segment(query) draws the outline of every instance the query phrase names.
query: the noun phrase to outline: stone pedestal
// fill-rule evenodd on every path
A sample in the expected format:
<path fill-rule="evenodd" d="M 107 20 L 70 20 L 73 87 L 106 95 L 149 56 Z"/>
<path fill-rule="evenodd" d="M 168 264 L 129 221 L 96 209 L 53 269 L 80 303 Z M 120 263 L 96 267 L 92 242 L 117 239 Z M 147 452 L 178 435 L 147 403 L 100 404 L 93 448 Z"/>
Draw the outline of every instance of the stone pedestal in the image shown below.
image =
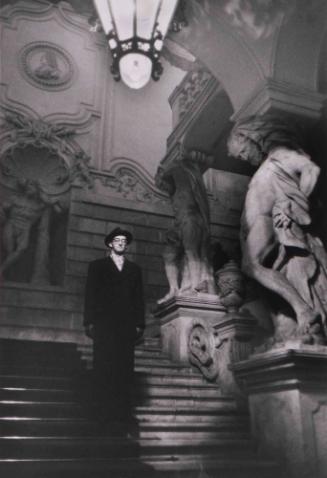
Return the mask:
<path fill-rule="evenodd" d="M 327 347 L 321 346 L 306 346 L 295 343 L 288 343 L 279 349 L 273 349 L 267 352 L 253 355 L 249 359 L 233 365 L 233 369 L 236 376 L 243 384 L 245 389 L 248 394 L 253 438 L 257 440 L 259 451 L 281 463 L 285 470 L 286 476 L 290 478 L 326 478 L 327 474 Z"/>
<path fill-rule="evenodd" d="M 226 313 L 226 309 L 222 305 L 217 295 L 199 293 L 195 296 L 177 296 L 165 303 L 160 305 L 154 313 L 155 317 L 160 321 L 161 336 L 163 351 L 168 354 L 171 359 L 178 362 L 189 363 L 188 345 L 190 332 L 193 327 L 198 324 L 205 326 L 214 325 L 219 317 L 223 317 Z"/>

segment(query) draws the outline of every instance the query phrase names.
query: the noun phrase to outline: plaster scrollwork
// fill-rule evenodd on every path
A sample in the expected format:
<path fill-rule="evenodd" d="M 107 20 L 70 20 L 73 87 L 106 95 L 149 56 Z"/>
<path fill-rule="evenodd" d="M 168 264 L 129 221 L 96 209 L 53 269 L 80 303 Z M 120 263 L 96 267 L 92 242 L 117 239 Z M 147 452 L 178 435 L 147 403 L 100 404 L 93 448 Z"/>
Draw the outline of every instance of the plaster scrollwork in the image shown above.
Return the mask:
<path fill-rule="evenodd" d="M 5 122 L 1 138 L 2 147 L 1 154 L 1 172 L 3 178 L 14 180 L 27 174 L 24 161 L 15 158 L 15 152 L 22 152 L 30 147 L 43 153 L 43 158 L 42 170 L 44 175 L 43 182 L 43 187 L 47 184 L 47 193 L 54 194 L 68 190 L 76 181 L 92 188 L 93 182 L 89 168 L 90 158 L 74 141 L 75 129 L 61 123 L 52 123 L 38 118 L 36 119 L 13 112 L 5 112 L 4 118 Z M 29 166 L 29 174 L 33 175 L 40 173 Z M 50 166 L 51 157 L 56 157 L 56 166 Z M 48 165 L 51 171 L 47 170 Z"/>
<path fill-rule="evenodd" d="M 220 324 L 210 326 L 206 324 L 195 324 L 190 332 L 188 346 L 189 361 L 199 369 L 206 380 L 220 384 L 221 390 L 225 393 L 240 394 L 240 390 L 231 367 L 232 364 L 248 358 L 253 349 L 251 341 L 245 330 L 241 332 L 237 332 L 231 327 L 227 327 L 224 331 L 220 331 Z M 227 324 L 229 320 L 228 313 L 225 318 Z"/>
<path fill-rule="evenodd" d="M 190 363 L 198 367 L 206 379 L 210 381 L 217 381 L 219 378 L 219 365 L 216 359 L 216 349 L 223 344 L 222 342 L 213 328 L 214 327 L 207 327 L 201 324 L 195 324 L 190 333 L 188 346 L 189 348 L 189 357 Z"/>
<path fill-rule="evenodd" d="M 227 313 L 214 324 L 198 323 L 194 324 L 190 332 L 188 345 L 189 361 L 198 368 L 207 380 L 219 383 L 222 392 L 240 394 L 240 390 L 231 367 L 234 363 L 248 358 L 253 350 L 253 340 L 256 324 L 256 320 L 246 311 L 238 311 L 245 298 L 244 280 L 240 270 L 235 262 L 229 261 L 217 272 L 216 276 L 220 301 L 227 308 Z"/>
<path fill-rule="evenodd" d="M 20 70 L 27 81 L 36 87 L 48 90 L 60 90 L 68 88 L 73 82 L 77 74 L 77 68 L 73 58 L 64 48 L 52 43 L 43 41 L 41 42 L 32 42 L 25 46 L 18 55 Z"/>
<path fill-rule="evenodd" d="M 180 92 L 178 100 L 179 115 L 181 119 L 190 109 L 193 104 L 196 103 L 198 97 L 202 92 L 212 77 L 212 75 L 205 70 L 201 69 L 189 73 L 186 81 L 183 88 Z"/>
<path fill-rule="evenodd" d="M 116 159 L 109 173 L 105 174 L 97 172 L 92 173 L 96 182 L 99 182 L 105 189 L 107 194 L 114 197 L 135 201 L 139 203 L 145 203 L 151 205 L 157 205 L 171 207 L 167 196 L 151 184 L 151 179 L 146 176 L 145 172 L 139 170 L 139 169 L 134 161 L 125 159 Z"/>

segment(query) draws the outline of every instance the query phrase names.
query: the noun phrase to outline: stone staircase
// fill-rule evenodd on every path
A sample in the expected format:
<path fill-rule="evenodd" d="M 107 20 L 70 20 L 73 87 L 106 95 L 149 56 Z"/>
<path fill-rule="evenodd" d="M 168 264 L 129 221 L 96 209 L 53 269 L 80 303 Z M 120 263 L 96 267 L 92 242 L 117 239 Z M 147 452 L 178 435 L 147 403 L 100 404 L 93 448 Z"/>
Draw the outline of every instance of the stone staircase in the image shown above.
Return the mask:
<path fill-rule="evenodd" d="M 238 409 L 232 397 L 223 396 L 216 385 L 206 383 L 200 374 L 191 368 L 172 363 L 161 351 L 159 339 L 148 339 L 136 349 L 135 414 L 140 424 L 138 439 L 112 437 L 99 433 L 99 426 L 87 414 L 81 391 L 81 377 L 87 377 L 91 354 L 91 347 L 82 347 L 78 350 L 75 344 L 22 341 L 1 339 L 0 347 L 0 477 L 5 478 L 105 478 L 265 478 L 275 478 L 281 475 L 275 463 L 259 459 L 249 433 L 248 413 Z"/>

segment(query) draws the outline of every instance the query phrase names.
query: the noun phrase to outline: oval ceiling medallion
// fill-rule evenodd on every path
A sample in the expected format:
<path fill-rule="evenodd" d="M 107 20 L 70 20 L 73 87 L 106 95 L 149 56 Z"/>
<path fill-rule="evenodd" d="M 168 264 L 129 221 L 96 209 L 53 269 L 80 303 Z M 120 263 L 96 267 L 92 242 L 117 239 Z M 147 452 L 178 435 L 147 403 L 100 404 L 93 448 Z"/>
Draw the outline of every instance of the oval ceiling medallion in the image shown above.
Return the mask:
<path fill-rule="evenodd" d="M 20 65 L 23 72 L 24 76 L 29 82 L 35 86 L 49 90 L 59 90 L 67 88 L 72 84 L 76 74 L 76 67 L 72 56 L 65 50 L 57 45 L 47 42 L 34 42 L 25 46 L 22 50 L 19 56 Z"/>

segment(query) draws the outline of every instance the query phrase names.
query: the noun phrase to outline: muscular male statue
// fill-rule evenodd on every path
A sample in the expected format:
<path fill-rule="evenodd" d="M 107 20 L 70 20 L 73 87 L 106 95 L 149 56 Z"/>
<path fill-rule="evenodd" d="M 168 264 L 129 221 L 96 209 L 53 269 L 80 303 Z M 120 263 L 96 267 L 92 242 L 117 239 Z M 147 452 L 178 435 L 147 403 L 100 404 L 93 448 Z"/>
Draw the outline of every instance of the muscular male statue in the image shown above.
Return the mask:
<path fill-rule="evenodd" d="M 161 164 L 158 169 L 155 180 L 158 187 L 167 192 L 170 196 L 175 217 L 174 227 L 166 233 L 166 244 L 164 252 L 165 269 L 169 285 L 169 292 L 157 303 L 162 304 L 180 292 L 195 294 L 199 291 L 208 292 L 213 292 L 213 276 L 208 258 L 210 236 L 209 229 L 210 224 L 209 215 L 209 205 L 202 175 L 203 168 L 210 166 L 213 161 L 213 157 L 198 151 L 192 151 L 182 154 L 182 157 L 168 164 Z"/>
<path fill-rule="evenodd" d="M 17 191 L 10 200 L 4 202 L 3 207 L 5 215 L 5 221 L 3 229 L 3 243 L 6 254 L 6 258 L 1 266 L 0 271 L 2 273 L 17 261 L 25 251 L 29 244 L 31 229 L 42 217 L 42 216 L 49 207 L 53 207 L 58 212 L 62 211 L 59 201 L 51 198 L 43 192 L 38 182 L 30 179 L 19 180 Z"/>
<path fill-rule="evenodd" d="M 327 255 L 320 240 L 309 232 L 311 222 L 309 198 L 316 184 L 320 169 L 302 149 L 295 133 L 288 124 L 277 118 L 271 117 L 263 118 L 253 117 L 236 125 L 232 131 L 228 141 L 228 148 L 231 155 L 247 161 L 258 168 L 249 185 L 242 216 L 241 227 L 242 266 L 245 273 L 284 299 L 292 308 L 296 314 L 297 328 L 295 335 L 300 337 L 305 342 L 324 342 L 326 335 L 327 297 Z"/>

